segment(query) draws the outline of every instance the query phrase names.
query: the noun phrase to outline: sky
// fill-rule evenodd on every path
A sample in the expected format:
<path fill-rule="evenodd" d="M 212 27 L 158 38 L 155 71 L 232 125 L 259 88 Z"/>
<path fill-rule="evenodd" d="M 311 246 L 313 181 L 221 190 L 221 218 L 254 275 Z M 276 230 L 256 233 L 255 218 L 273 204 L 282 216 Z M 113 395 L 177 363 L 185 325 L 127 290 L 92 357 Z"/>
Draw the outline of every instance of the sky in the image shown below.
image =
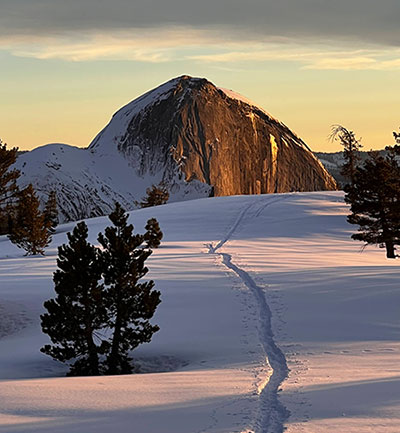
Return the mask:
<path fill-rule="evenodd" d="M 119 108 L 148 90 L 176 76 L 187 75 L 207 78 L 218 86 L 235 90 L 252 100 L 290 127 L 315 151 L 339 151 L 340 143 L 328 141 L 331 124 L 342 124 L 362 139 L 365 150 L 379 149 L 393 143 L 392 132 L 400 127 L 399 105 L 400 73 L 400 2 L 396 0 L 312 0 L 145 0 L 0 0 L 0 138 L 11 146 L 16 146 L 25 151 L 53 141 L 86 147 Z"/>

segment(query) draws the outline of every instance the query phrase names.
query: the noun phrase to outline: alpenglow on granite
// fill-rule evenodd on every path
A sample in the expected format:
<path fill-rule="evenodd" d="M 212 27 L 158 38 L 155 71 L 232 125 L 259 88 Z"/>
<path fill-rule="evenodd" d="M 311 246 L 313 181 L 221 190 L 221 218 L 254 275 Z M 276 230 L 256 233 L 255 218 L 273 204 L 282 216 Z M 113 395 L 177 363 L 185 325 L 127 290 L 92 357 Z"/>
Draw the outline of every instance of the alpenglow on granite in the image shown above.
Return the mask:
<path fill-rule="evenodd" d="M 115 201 L 119 201 L 127 210 L 135 208 L 135 201 L 140 201 L 149 186 L 163 182 L 170 192 L 170 202 L 212 196 L 302 191 L 335 190 L 337 184 L 304 142 L 285 125 L 245 98 L 229 90 L 218 88 L 206 79 L 183 76 L 174 79 L 148 92 L 120 109 L 86 149 L 62 144 L 49 144 L 23 154 L 18 159 L 16 166 L 21 172 L 20 185 L 32 183 L 44 202 L 50 190 L 56 190 L 57 194 L 61 220 L 65 221 L 109 214 Z"/>

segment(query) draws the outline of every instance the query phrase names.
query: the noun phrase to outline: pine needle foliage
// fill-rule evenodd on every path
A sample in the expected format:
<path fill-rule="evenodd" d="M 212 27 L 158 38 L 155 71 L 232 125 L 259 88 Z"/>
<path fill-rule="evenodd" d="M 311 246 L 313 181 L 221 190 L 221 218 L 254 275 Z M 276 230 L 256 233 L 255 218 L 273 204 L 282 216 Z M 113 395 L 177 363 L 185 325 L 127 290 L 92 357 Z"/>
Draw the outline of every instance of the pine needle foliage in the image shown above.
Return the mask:
<path fill-rule="evenodd" d="M 167 188 L 164 185 L 160 184 L 158 185 L 152 185 L 151 187 L 147 188 L 146 192 L 147 196 L 143 198 L 140 203 L 140 207 L 144 208 L 149 207 L 161 205 L 167 203 L 169 199 L 169 193 Z"/>
<path fill-rule="evenodd" d="M 365 242 L 367 244 L 376 244 L 386 249 L 387 258 L 396 258 L 395 246 L 400 244 L 400 168 L 396 159 L 396 150 L 387 148 L 390 154 L 386 157 L 380 156 L 378 152 L 370 152 L 370 158 L 366 160 L 363 166 L 356 169 L 353 184 L 345 186 L 345 201 L 351 205 L 351 213 L 348 217 L 348 223 L 359 225 L 358 233 L 352 235 L 353 239 Z"/>
<path fill-rule="evenodd" d="M 331 126 L 331 133 L 329 137 L 331 141 L 339 140 L 340 143 L 343 147 L 343 154 L 345 162 L 341 169 L 341 174 L 350 180 L 353 185 L 358 162 L 359 164 L 360 158 L 358 153 L 362 146 L 360 142 L 361 140 L 356 138 L 354 132 L 348 129 L 341 125 L 336 124 Z"/>
<path fill-rule="evenodd" d="M 146 227 L 145 225 L 146 232 L 144 236 L 145 242 L 146 240 L 147 248 L 148 248 L 152 249 L 157 248 L 160 246 L 163 235 L 158 222 L 155 218 L 152 218 L 147 221 Z"/>
<path fill-rule="evenodd" d="M 56 192 L 54 190 L 50 192 L 43 212 L 44 216 L 45 224 L 51 234 L 55 234 L 55 229 L 58 225 L 59 221 L 58 217 L 57 200 Z"/>
<path fill-rule="evenodd" d="M 44 255 L 44 250 L 49 244 L 51 240 L 51 234 L 45 220 L 43 213 L 39 209 L 40 203 L 31 183 L 25 189 L 19 192 L 18 197 L 18 201 L 15 208 L 15 213 L 13 218 L 11 231 L 8 236 L 10 241 L 26 251 L 26 255 Z"/>
<path fill-rule="evenodd" d="M 53 344 L 42 347 L 41 351 L 59 361 L 64 362 L 74 360 L 67 375 L 97 375 L 101 373 L 101 368 L 98 357 L 105 352 L 105 344 L 100 336 L 106 322 L 106 312 L 104 296 L 104 287 L 101 283 L 102 271 L 98 249 L 87 241 L 88 229 L 84 222 L 79 222 L 72 232 L 67 234 L 69 243 L 58 248 L 57 269 L 53 277 L 56 298 L 46 301 L 43 306 L 49 311 L 41 316 L 42 331 L 49 335 Z"/>
<path fill-rule="evenodd" d="M 128 216 L 120 204 L 116 203 L 115 209 L 109 216 L 113 226 L 106 228 L 104 234 L 100 233 L 98 239 L 102 249 L 102 259 L 105 288 L 105 295 L 108 318 L 107 324 L 113 333 L 106 361 L 106 374 L 126 374 L 132 372 L 131 359 L 127 353 L 142 343 L 149 342 L 153 334 L 158 331 L 159 327 L 150 323 L 157 307 L 160 302 L 160 292 L 153 289 L 154 281 L 139 282 L 148 272 L 145 262 L 150 255 L 152 251 L 142 247 L 146 236 L 133 233 L 133 226 L 127 223 Z"/>
<path fill-rule="evenodd" d="M 15 202 L 19 190 L 16 182 L 20 174 L 18 170 L 9 168 L 16 162 L 18 148 L 7 149 L 7 144 L 0 139 L 0 234 L 4 234 L 9 233 L 9 228 L 13 214 Z"/>
<path fill-rule="evenodd" d="M 0 206 L 2 206 L 6 203 L 11 199 L 15 197 L 18 192 L 18 188 L 16 182 L 21 172 L 15 169 L 11 170 L 10 168 L 15 162 L 17 158 L 17 148 L 7 149 L 7 144 L 0 139 Z"/>
<path fill-rule="evenodd" d="M 129 353 L 140 344 L 151 340 L 152 336 L 159 328 L 150 322 L 160 301 L 160 292 L 153 289 L 154 281 L 140 281 L 148 272 L 145 262 L 152 252 L 144 243 L 147 232 L 143 235 L 133 233 L 133 226 L 127 223 L 128 217 L 118 202 L 109 217 L 113 224 L 97 237 L 102 248 L 95 247 L 87 241 L 88 231 L 86 224 L 81 221 L 68 236 L 69 244 L 59 247 L 57 264 L 58 268 L 53 277 L 57 297 L 44 303 L 47 313 L 41 316 L 43 332 L 49 335 L 53 344 L 44 346 L 41 351 L 62 362 L 71 362 L 69 375 L 127 374 L 133 371 Z"/>

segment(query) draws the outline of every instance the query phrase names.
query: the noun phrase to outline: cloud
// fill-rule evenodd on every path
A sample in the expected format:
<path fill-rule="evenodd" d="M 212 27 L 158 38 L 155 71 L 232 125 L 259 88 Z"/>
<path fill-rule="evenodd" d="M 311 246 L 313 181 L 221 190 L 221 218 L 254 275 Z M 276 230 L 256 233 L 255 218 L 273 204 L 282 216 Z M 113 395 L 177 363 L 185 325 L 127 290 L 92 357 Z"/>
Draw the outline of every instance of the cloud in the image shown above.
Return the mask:
<path fill-rule="evenodd" d="M 339 50 L 331 45 L 319 45 L 291 43 L 286 42 L 285 44 L 272 43 L 261 45 L 255 48 L 244 51 L 226 51 L 217 53 L 205 54 L 190 56 L 191 60 L 208 63 L 225 64 L 239 64 L 249 62 L 265 62 L 269 61 L 290 62 L 296 62 L 302 69 L 317 70 L 400 70 L 400 49 L 385 49 L 373 47 L 365 49 L 349 50 Z"/>
<path fill-rule="evenodd" d="M 400 70 L 400 49 L 371 46 L 363 49 L 339 49 L 330 43 L 321 43 L 316 44 L 309 40 L 296 42 L 288 38 L 272 38 L 265 42 L 244 39 L 226 41 L 221 33 L 212 29 L 206 32 L 195 29 L 174 27 L 175 28 L 143 29 L 132 31 L 125 31 L 82 34 L 79 39 L 68 33 L 56 35 L 37 35 L 33 37 L 22 35 L 15 37 L 0 37 L 0 49 L 7 50 L 15 56 L 28 57 L 39 59 L 59 59 L 67 61 L 126 60 L 153 63 L 159 63 L 183 60 L 210 64 L 231 69 L 259 62 L 295 62 L 301 69 L 319 70 Z M 188 55 L 187 52 L 198 52 L 202 54 Z"/>
<path fill-rule="evenodd" d="M 70 61 L 117 60 L 131 60 L 144 62 L 159 63 L 174 60 L 177 56 L 176 51 L 191 46 L 198 46 L 200 41 L 203 46 L 213 44 L 215 40 L 212 36 L 206 37 L 199 32 L 184 28 L 167 28 L 165 29 L 142 29 L 135 31 L 119 31 L 98 33 L 94 32 L 81 34 L 79 38 L 69 33 L 54 35 L 39 35 L 33 36 L 20 35 L 16 37 L 0 37 L 0 49 L 7 50 L 15 56 L 43 59 L 60 59 Z"/>
<path fill-rule="evenodd" d="M 327 70 L 366 70 L 371 69 L 375 70 L 378 69 L 379 62 L 375 59 L 370 57 L 353 57 L 335 58 L 329 57 L 327 58 L 319 59 L 314 62 L 310 64 L 305 66 L 304 69 Z M 385 69 L 382 66 L 381 69 Z"/>
<path fill-rule="evenodd" d="M 301 69 L 331 70 L 392 70 L 400 68 L 400 34 L 396 17 L 400 16 L 400 2 L 396 0 L 381 0 L 379 4 L 374 0 L 255 0 L 203 0 L 197 3 L 186 0 L 112 0 L 22 0 L 1 0 L 0 31 L 0 49 L 5 50 L 16 56 L 73 61 L 122 60 L 156 63 L 185 60 L 207 63 L 220 67 L 236 67 L 247 62 L 263 62 L 276 61 L 297 63 Z"/>
<path fill-rule="evenodd" d="M 69 33 L 61 33 L 57 35 L 40 35 L 30 36 L 24 35 L 0 37 L 0 49 L 6 50 L 16 56 L 40 59 L 58 59 L 69 61 L 124 60 L 153 63 L 160 63 L 183 60 L 209 64 L 220 67 L 241 67 L 259 62 L 295 62 L 301 69 L 320 70 L 400 70 L 400 48 L 388 48 L 372 45 L 362 49 L 338 47 L 330 43 L 316 43 L 309 39 L 293 41 L 289 38 L 275 37 L 263 42 L 252 39 L 226 40 L 221 32 L 210 28 L 207 32 L 197 29 L 182 27 L 168 27 L 166 28 L 142 29 L 133 31 L 95 32 L 83 32 L 79 38 Z M 194 55 L 187 52 L 199 52 Z"/>
<path fill-rule="evenodd" d="M 14 0 L 1 0 L 0 33 L 4 36 L 31 35 L 56 35 L 70 32 L 78 35 L 83 32 L 96 33 L 139 30 L 145 28 L 156 28 L 173 26 L 200 29 L 221 29 L 227 39 L 237 39 L 242 37 L 262 40 L 274 37 L 326 39 L 343 40 L 352 40 L 359 43 L 377 43 L 385 45 L 400 46 L 400 36 L 398 18 L 400 14 L 400 2 L 396 0 L 310 0 L 206 0 L 199 1 L 181 0 Z"/>

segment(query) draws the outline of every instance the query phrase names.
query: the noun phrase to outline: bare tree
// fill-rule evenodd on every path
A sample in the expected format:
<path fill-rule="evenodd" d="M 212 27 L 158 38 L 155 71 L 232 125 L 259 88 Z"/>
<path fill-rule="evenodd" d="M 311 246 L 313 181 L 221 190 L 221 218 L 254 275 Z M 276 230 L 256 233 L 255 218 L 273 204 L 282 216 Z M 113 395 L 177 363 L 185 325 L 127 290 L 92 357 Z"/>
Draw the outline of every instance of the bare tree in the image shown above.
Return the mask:
<path fill-rule="evenodd" d="M 343 126 L 338 124 L 334 124 L 331 128 L 331 133 L 329 137 L 330 141 L 339 141 L 342 146 L 344 147 L 343 151 L 343 155 L 345 159 L 345 163 L 341 169 L 341 174 L 349 179 L 352 185 L 354 184 L 357 164 L 360 160 L 358 153 L 362 147 L 361 142 L 360 144 L 361 139 L 357 139 L 353 131 L 349 130 Z"/>

